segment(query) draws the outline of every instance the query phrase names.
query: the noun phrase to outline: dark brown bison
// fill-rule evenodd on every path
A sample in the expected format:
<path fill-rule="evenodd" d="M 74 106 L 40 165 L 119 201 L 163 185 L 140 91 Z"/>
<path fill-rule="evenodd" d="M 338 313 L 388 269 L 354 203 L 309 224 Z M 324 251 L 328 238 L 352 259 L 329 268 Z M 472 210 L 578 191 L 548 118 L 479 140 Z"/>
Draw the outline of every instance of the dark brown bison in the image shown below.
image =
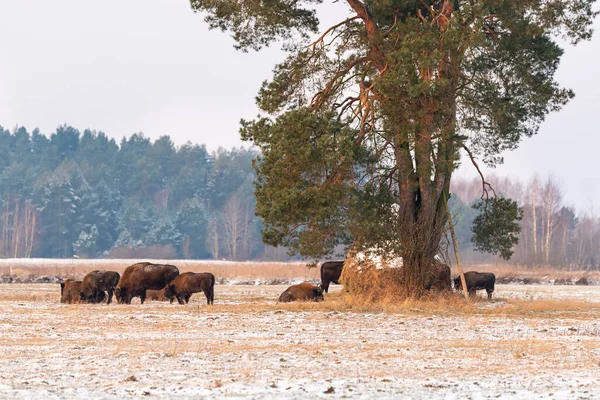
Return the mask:
<path fill-rule="evenodd" d="M 307 282 L 303 282 L 303 283 L 292 285 L 281 294 L 278 300 L 280 302 L 307 301 L 320 301 L 324 300 L 323 293 L 321 287 L 313 285 Z"/>
<path fill-rule="evenodd" d="M 162 264 L 155 264 L 144 262 L 132 265 L 126 268 L 115 290 L 115 295 L 119 303 L 130 304 L 133 297 L 140 297 L 141 303 L 144 303 L 146 295 L 146 290 L 159 290 L 163 288 L 180 274 L 177 266 Z"/>
<path fill-rule="evenodd" d="M 344 261 L 330 261 L 324 262 L 321 266 L 321 283 L 320 287 L 322 288 L 323 292 L 328 293 L 328 290 L 330 283 L 339 284 L 339 280 L 343 269 Z"/>
<path fill-rule="evenodd" d="M 481 290 L 485 289 L 488 295 L 488 299 L 492 299 L 492 293 L 494 292 L 495 280 L 495 275 L 492 273 L 481 273 L 473 271 L 468 272 L 464 273 L 465 280 L 469 296 L 475 295 L 477 290 Z M 462 285 L 461 280 L 459 276 L 454 279 L 454 285 L 457 290 L 462 290 Z"/>
<path fill-rule="evenodd" d="M 176 297 L 179 303 L 180 304 L 187 304 L 190 298 L 193 293 L 204 292 L 207 300 L 207 304 L 214 304 L 214 290 L 215 278 L 212 273 L 199 273 L 187 272 L 179 275 L 168 284 L 165 288 L 164 296 L 169 299 L 171 304 Z"/>
<path fill-rule="evenodd" d="M 78 303 L 80 300 L 80 293 L 81 289 L 82 281 L 77 281 L 72 279 L 68 279 L 60 282 L 61 290 L 61 303 Z"/>
<path fill-rule="evenodd" d="M 447 265 L 436 261 L 430 273 L 428 281 L 426 283 L 425 288 L 428 290 L 432 290 L 441 292 L 446 291 L 451 291 L 452 287 L 452 280 L 450 267 Z"/>
<path fill-rule="evenodd" d="M 90 272 L 83 278 L 80 296 L 81 302 L 90 303 L 100 303 L 108 296 L 107 304 L 111 303 L 114 291 L 120 279 L 119 273 L 112 271 L 95 270 Z"/>
<path fill-rule="evenodd" d="M 164 296 L 165 290 L 164 288 L 160 290 L 146 290 L 146 299 L 148 299 L 154 301 L 169 301 L 169 299 Z"/>

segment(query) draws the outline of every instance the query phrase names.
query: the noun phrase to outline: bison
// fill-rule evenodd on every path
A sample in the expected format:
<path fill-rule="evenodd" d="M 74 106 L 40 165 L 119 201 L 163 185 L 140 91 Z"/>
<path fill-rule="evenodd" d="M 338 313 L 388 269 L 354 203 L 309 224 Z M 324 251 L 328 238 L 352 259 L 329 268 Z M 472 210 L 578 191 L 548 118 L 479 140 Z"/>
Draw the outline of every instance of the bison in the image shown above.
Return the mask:
<path fill-rule="evenodd" d="M 92 303 L 101 303 L 106 297 L 106 292 L 108 295 L 107 305 L 111 303 L 114 291 L 120 279 L 119 273 L 112 271 L 95 270 L 90 272 L 83 278 L 80 296 L 81 302 Z"/>
<path fill-rule="evenodd" d="M 321 284 L 320 286 L 323 292 L 328 293 L 328 289 L 331 282 L 332 283 L 339 284 L 339 280 L 343 269 L 344 261 L 330 261 L 324 262 L 321 266 Z"/>
<path fill-rule="evenodd" d="M 432 270 L 430 272 L 429 278 L 424 287 L 428 290 L 433 290 L 441 292 L 446 291 L 451 291 L 452 285 L 452 280 L 450 267 L 447 265 L 436 261 L 433 266 Z"/>
<path fill-rule="evenodd" d="M 303 282 L 303 283 L 292 285 L 281 294 L 278 300 L 280 302 L 307 301 L 320 301 L 324 300 L 323 294 L 323 290 L 318 286 L 313 285 L 307 282 Z"/>
<path fill-rule="evenodd" d="M 146 290 L 146 299 L 148 299 L 154 301 L 166 301 L 170 300 L 168 299 L 164 296 L 165 290 L 164 288 L 160 290 Z"/>
<path fill-rule="evenodd" d="M 81 289 L 82 281 L 77 281 L 72 279 L 68 279 L 60 282 L 61 290 L 61 303 L 78 303 L 80 299 L 80 293 Z"/>
<path fill-rule="evenodd" d="M 492 294 L 494 291 L 495 279 L 495 275 L 492 273 L 481 273 L 473 271 L 468 272 L 464 273 L 465 280 L 469 296 L 475 295 L 476 291 L 485 289 L 488 295 L 488 299 L 492 299 Z M 454 279 L 454 285 L 457 290 L 462 290 L 462 285 L 461 280 L 459 276 Z"/>
<path fill-rule="evenodd" d="M 207 304 L 214 304 L 214 290 L 215 278 L 212 273 L 199 273 L 187 272 L 179 275 L 174 279 L 165 287 L 164 295 L 172 303 L 175 297 L 180 304 L 188 303 L 190 298 L 193 293 L 204 292 L 207 300 Z"/>
<path fill-rule="evenodd" d="M 162 264 L 155 264 L 146 262 L 142 262 L 127 267 L 120 279 L 115 291 L 115 295 L 119 303 L 130 304 L 133 297 L 140 297 L 141 303 L 144 303 L 146 295 L 146 290 L 159 290 L 163 288 L 180 274 L 177 266 Z"/>

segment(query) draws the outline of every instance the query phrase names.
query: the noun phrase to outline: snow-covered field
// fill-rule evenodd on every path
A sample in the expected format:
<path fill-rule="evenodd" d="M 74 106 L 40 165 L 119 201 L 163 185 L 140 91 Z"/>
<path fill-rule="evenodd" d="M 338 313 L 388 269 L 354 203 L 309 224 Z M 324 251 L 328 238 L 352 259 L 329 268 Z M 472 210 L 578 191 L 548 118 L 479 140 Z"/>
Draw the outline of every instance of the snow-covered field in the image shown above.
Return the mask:
<path fill-rule="evenodd" d="M 418 307 L 392 312 L 354 311 L 341 307 L 338 293 L 330 294 L 323 303 L 276 305 L 275 300 L 286 286 L 241 286 L 219 285 L 215 288 L 215 306 L 206 306 L 202 295 L 195 295 L 188 306 L 154 302 L 141 305 L 60 305 L 58 284 L 0 284 L 0 398 L 136 398 L 142 396 L 161 398 L 391 398 L 503 398 L 520 399 L 543 398 L 600 398 L 600 286 L 498 286 L 493 303 L 477 302 L 474 311 L 423 310 Z"/>

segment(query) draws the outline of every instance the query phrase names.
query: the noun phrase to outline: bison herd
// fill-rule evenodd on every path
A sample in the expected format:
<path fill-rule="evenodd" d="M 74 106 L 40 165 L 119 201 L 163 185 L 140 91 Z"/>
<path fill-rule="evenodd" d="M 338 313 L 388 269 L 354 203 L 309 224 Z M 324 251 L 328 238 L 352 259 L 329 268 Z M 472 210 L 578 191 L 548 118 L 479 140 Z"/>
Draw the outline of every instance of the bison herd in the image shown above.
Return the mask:
<path fill-rule="evenodd" d="M 154 300 L 163 300 L 172 302 L 176 298 L 180 304 L 187 303 L 193 293 L 204 292 L 208 304 L 213 304 L 214 298 L 214 287 L 215 279 L 212 273 L 198 273 L 188 272 L 181 274 L 176 266 L 164 264 L 155 264 L 147 262 L 142 262 L 127 267 L 121 277 L 117 272 L 96 270 L 89 273 L 80 281 L 69 279 L 61 282 L 61 303 L 100 303 L 107 299 L 107 304 L 111 304 L 113 292 L 119 304 L 130 304 L 134 297 L 139 297 L 142 304 L 147 296 Z"/>
<path fill-rule="evenodd" d="M 139 297 L 142 304 L 147 299 L 173 302 L 176 298 L 179 304 L 187 304 L 192 294 L 203 292 L 209 305 L 214 303 L 214 292 L 215 278 L 212 273 L 195 273 L 191 272 L 179 273 L 179 269 L 173 265 L 142 262 L 127 267 L 121 276 L 118 272 L 96 270 L 89 273 L 80 282 L 69 278 L 61 282 L 61 303 L 100 303 L 106 301 L 110 305 L 114 294 L 118 304 L 130 304 L 134 297 Z M 344 261 L 330 261 L 321 264 L 321 286 L 316 286 L 306 282 L 291 286 L 280 295 L 278 302 L 307 301 L 319 301 L 324 300 L 323 292 L 327 293 L 331 283 L 339 284 Z M 486 290 L 489 299 L 491 299 L 495 283 L 495 274 L 471 271 L 464 274 L 468 295 L 474 295 L 477 290 Z M 447 265 L 439 263 L 434 270 L 428 285 L 428 289 L 451 290 L 452 283 L 450 269 Z M 462 290 L 461 278 L 457 277 L 453 280 L 455 289 Z"/>

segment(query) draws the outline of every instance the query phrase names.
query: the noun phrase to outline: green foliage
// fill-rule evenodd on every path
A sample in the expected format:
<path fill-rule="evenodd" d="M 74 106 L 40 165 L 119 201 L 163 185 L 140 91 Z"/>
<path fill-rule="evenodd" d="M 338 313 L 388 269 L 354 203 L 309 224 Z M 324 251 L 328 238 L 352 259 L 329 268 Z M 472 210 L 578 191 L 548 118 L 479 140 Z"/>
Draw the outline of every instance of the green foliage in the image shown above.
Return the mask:
<path fill-rule="evenodd" d="M 508 260 L 512 256 L 514 246 L 518 243 L 521 230 L 519 222 L 523 217 L 523 209 L 517 205 L 516 201 L 506 198 L 492 198 L 489 202 L 481 201 L 472 206 L 481 213 L 475 217 L 472 228 L 473 234 L 472 240 L 477 251 L 500 255 L 503 259 Z"/>
<path fill-rule="evenodd" d="M 315 16 L 315 11 L 304 7 L 305 5 L 318 4 L 323 0 L 289 1 L 283 0 L 247 0 L 243 1 L 233 0 L 191 0 L 192 9 L 197 12 L 206 12 L 205 20 L 211 28 L 231 31 L 236 42 L 236 48 L 246 51 L 250 49 L 258 50 L 277 40 L 288 40 L 296 36 L 306 38 L 309 33 L 316 33 L 318 26 L 318 21 Z"/>
<path fill-rule="evenodd" d="M 360 147 L 354 144 L 358 133 L 335 120 L 332 114 L 321 115 L 304 109 L 298 109 L 284 114 L 275 120 L 263 119 L 252 122 L 243 121 L 242 136 L 251 141 L 262 150 L 262 157 L 254 163 L 258 175 L 255 194 L 258 200 L 256 212 L 264 221 L 263 239 L 266 244 L 283 245 L 291 249 L 292 254 L 302 249 L 304 253 L 316 258 L 326 254 L 339 244 L 347 244 L 349 239 L 346 234 L 345 217 L 349 210 L 356 173 L 354 166 L 364 157 Z"/>

